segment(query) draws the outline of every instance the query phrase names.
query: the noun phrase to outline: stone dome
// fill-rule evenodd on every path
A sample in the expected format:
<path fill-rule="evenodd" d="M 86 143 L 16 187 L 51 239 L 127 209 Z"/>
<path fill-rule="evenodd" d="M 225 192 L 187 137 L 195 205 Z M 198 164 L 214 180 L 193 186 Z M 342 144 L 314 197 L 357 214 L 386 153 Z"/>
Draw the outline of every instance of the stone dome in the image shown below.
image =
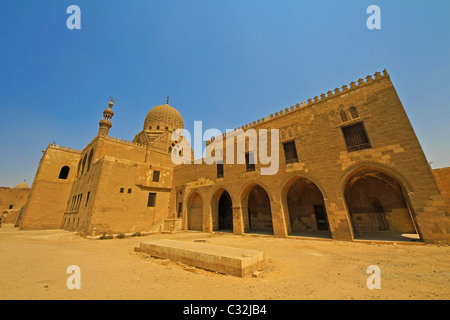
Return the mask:
<path fill-rule="evenodd" d="M 180 113 L 174 108 L 167 104 L 156 106 L 149 111 L 145 119 L 144 124 L 144 130 L 161 131 L 168 130 L 172 131 L 176 129 L 180 129 L 184 128 L 184 124 L 183 119 Z"/>
<path fill-rule="evenodd" d="M 25 181 L 15 186 L 13 189 L 30 189 L 30 188 L 26 182 Z"/>

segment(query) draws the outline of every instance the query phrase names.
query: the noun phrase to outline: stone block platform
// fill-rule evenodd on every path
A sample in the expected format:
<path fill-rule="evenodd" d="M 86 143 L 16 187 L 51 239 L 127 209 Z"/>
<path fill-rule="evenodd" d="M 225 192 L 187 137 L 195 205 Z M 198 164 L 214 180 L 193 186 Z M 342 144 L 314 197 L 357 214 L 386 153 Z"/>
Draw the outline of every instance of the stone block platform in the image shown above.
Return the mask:
<path fill-rule="evenodd" d="M 162 239 L 145 242 L 140 244 L 140 247 L 136 247 L 134 251 L 146 253 L 151 256 L 181 262 L 196 267 L 208 270 L 239 277 L 244 277 L 251 274 L 256 271 L 262 271 L 265 267 L 265 257 L 264 252 L 260 251 L 245 249 L 213 245 L 205 243 L 171 240 Z"/>

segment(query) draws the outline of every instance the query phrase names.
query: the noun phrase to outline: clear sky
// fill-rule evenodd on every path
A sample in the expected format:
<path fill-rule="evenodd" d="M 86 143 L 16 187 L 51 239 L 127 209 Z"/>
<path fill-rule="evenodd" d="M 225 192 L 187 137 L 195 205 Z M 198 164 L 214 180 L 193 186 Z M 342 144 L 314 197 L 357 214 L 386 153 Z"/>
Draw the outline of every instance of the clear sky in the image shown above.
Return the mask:
<path fill-rule="evenodd" d="M 97 134 L 99 121 L 109 96 L 117 97 L 110 135 L 128 140 L 141 131 L 146 114 L 152 107 L 166 102 L 166 96 L 170 94 L 170 104 L 181 112 L 187 129 L 193 132 L 194 120 L 203 120 L 203 128 L 232 129 L 379 71 L 387 69 L 427 157 L 433 168 L 450 166 L 450 80 L 450 0 L 415 1 L 347 0 L 131 0 L 125 1 L 75 0 L 67 1 L 1 0 L 0 8 L 0 186 L 12 187 L 25 180 L 31 187 L 43 150 L 51 143 L 81 149 Z M 370 30 L 366 27 L 367 7 L 374 4 L 381 8 L 381 30 Z M 81 30 L 69 30 L 66 25 L 69 5 L 78 5 L 81 10 Z"/>

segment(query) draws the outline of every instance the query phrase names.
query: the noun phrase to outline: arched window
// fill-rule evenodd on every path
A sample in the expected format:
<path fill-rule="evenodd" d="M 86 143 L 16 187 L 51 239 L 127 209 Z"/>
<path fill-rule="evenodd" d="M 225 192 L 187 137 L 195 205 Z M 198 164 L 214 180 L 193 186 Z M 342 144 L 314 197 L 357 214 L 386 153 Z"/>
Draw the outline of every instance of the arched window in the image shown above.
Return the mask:
<path fill-rule="evenodd" d="M 356 107 L 352 106 L 349 110 L 351 115 L 353 119 L 355 119 L 359 117 Z"/>
<path fill-rule="evenodd" d="M 86 172 L 89 172 L 92 160 L 93 154 L 93 150 L 92 148 L 89 154 L 87 164 L 87 168 Z"/>
<path fill-rule="evenodd" d="M 67 179 L 70 169 L 68 166 L 63 166 L 60 171 L 59 178 L 60 179 Z"/>
<path fill-rule="evenodd" d="M 84 171 L 86 164 L 87 156 L 85 155 L 84 159 L 83 157 L 82 167 L 81 174 L 85 173 L 84 172 Z"/>
<path fill-rule="evenodd" d="M 293 132 L 292 128 L 288 128 L 288 138 L 293 138 Z"/>
<path fill-rule="evenodd" d="M 286 134 L 285 130 L 282 130 L 281 133 L 281 139 L 284 140 L 286 139 Z"/>
<path fill-rule="evenodd" d="M 343 110 L 341 110 L 340 113 L 341 120 L 342 122 L 346 122 L 348 119 L 345 111 Z"/>
<path fill-rule="evenodd" d="M 77 178 L 80 174 L 81 165 L 82 161 L 80 160 L 78 164 L 77 174 Z"/>

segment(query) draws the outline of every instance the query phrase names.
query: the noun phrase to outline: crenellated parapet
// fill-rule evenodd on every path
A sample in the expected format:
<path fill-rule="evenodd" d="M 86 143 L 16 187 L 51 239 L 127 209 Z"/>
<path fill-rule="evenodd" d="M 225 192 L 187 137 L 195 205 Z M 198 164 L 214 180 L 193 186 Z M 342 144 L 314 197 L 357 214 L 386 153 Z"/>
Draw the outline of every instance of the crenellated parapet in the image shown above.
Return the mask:
<path fill-rule="evenodd" d="M 356 81 L 358 82 L 351 81 L 348 85 L 344 85 L 340 88 L 336 88 L 332 91 L 330 90 L 326 92 L 302 102 L 288 108 L 281 109 L 280 111 L 270 115 L 244 125 L 239 128 L 236 128 L 228 131 L 220 136 L 213 137 L 205 143 L 209 144 L 215 140 L 220 138 L 224 139 L 227 134 L 232 134 L 242 130 L 246 130 L 254 127 L 266 122 L 286 115 L 296 111 L 305 107 L 309 107 L 316 104 L 321 103 L 325 101 L 338 96 L 360 88 L 366 85 L 384 78 L 388 78 L 389 74 L 387 72 L 385 68 L 382 72 L 383 73 L 377 72 L 372 75 L 368 75 L 363 79 L 361 78 Z"/>
<path fill-rule="evenodd" d="M 80 153 L 83 151 L 78 149 L 63 146 L 57 145 L 54 143 L 50 143 L 48 146 L 48 148 L 57 149 L 72 152 L 76 153 Z"/>
<path fill-rule="evenodd" d="M 124 139 L 116 137 L 110 136 L 109 136 L 105 138 L 106 140 L 111 141 L 122 144 L 132 146 L 143 148 L 145 149 L 146 147 L 145 145 L 134 142 Z"/>

